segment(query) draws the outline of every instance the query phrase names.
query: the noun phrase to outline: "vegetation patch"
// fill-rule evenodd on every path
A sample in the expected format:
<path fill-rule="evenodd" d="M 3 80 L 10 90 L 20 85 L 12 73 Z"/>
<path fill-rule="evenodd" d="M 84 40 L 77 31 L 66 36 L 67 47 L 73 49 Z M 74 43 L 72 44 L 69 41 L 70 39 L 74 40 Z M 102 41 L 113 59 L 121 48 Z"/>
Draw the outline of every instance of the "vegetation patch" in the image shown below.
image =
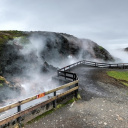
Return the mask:
<path fill-rule="evenodd" d="M 124 82 L 121 82 L 122 84 L 128 87 L 128 83 Z"/>
<path fill-rule="evenodd" d="M 100 51 L 101 50 L 103 50 L 105 49 L 101 46 L 99 46 Z"/>
<path fill-rule="evenodd" d="M 39 120 L 41 118 L 45 117 L 45 116 L 50 114 L 54 112 L 55 110 L 56 109 L 52 109 L 46 112 L 41 115 L 40 115 L 28 122 L 26 123 L 29 124 L 30 124 L 34 122 Z"/>
<path fill-rule="evenodd" d="M 9 82 L 2 76 L 0 76 L 0 87 L 1 87 L 5 84 L 9 84 Z"/>
<path fill-rule="evenodd" d="M 13 31 L 9 30 L 11 31 L 0 31 L 0 56 L 2 53 L 3 47 L 4 47 L 6 43 L 10 40 L 12 40 L 16 37 L 26 36 L 28 35 L 24 32 L 15 30 Z"/>
<path fill-rule="evenodd" d="M 0 83 L 5 83 L 5 78 L 1 76 L 0 77 Z"/>
<path fill-rule="evenodd" d="M 2 85 L 4 84 L 0 83 L 0 87 L 4 86 Z"/>
<path fill-rule="evenodd" d="M 39 120 L 39 119 L 44 117 L 52 113 L 58 109 L 59 109 L 65 106 L 65 105 L 73 103 L 73 102 L 78 100 L 79 98 L 80 100 L 80 95 L 78 93 L 78 98 L 73 97 L 73 98 L 65 103 L 61 104 L 58 104 L 54 110 L 54 108 L 40 115 L 28 122 L 26 123 L 29 124 L 30 124 L 34 122 Z"/>
<path fill-rule="evenodd" d="M 124 85 L 128 87 L 128 71 L 109 71 L 108 70 L 107 75 L 114 78 Z"/>

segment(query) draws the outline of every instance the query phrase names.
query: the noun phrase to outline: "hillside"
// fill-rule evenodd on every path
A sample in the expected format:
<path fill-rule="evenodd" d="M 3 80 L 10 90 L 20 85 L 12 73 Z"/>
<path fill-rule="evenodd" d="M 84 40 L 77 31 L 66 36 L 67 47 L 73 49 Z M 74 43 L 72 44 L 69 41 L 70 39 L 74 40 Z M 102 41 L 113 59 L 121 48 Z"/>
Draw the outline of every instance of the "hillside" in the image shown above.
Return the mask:
<path fill-rule="evenodd" d="M 128 52 L 128 47 L 124 48 L 124 51 L 127 52 Z"/>
<path fill-rule="evenodd" d="M 0 34 L 0 75 L 6 78 L 6 79 L 9 83 L 10 84 L 2 83 L 1 89 L 2 88 L 6 88 L 0 93 L 0 97 L 4 97 L 2 96 L 5 95 L 5 89 L 6 91 L 9 86 L 8 93 L 6 94 L 6 98 L 11 97 L 9 94 L 11 94 L 15 92 L 15 90 L 19 90 L 16 95 L 18 95 L 20 90 L 24 91 L 24 83 L 33 93 L 33 89 L 35 89 L 36 85 L 39 85 L 43 90 L 42 83 L 45 83 L 44 82 L 42 78 L 44 73 L 49 73 L 56 72 L 57 67 L 62 67 L 76 61 L 83 59 L 87 59 L 91 60 L 96 59 L 103 61 L 112 61 L 114 60 L 107 50 L 100 46 L 96 43 L 90 40 L 86 39 L 80 39 L 71 35 L 66 34 L 62 33 L 48 32 L 33 32 L 11 31 L 1 31 Z"/>
<path fill-rule="evenodd" d="M 29 32 L 9 31 L 2 31 L 0 35 L 0 39 L 1 48 L 0 53 L 1 51 L 1 56 L 0 58 L 1 62 L 0 66 L 2 71 L 1 74 L 8 72 L 11 72 L 9 68 L 11 64 L 12 71 L 15 67 L 17 69 L 16 72 L 18 72 L 17 66 L 13 64 L 17 61 L 22 61 L 22 63 L 28 61 L 30 62 L 32 58 L 36 61 L 39 57 L 44 61 L 45 61 L 55 66 L 59 66 L 55 64 L 56 62 L 60 63 L 64 60 L 68 61 L 67 58 L 82 59 L 100 59 L 106 61 L 112 61 L 113 59 L 109 52 L 94 42 L 90 40 L 86 39 L 79 39 L 73 36 L 65 34 L 60 33 L 46 32 Z M 27 57 L 23 55 L 26 53 Z M 9 44 L 8 40 L 11 40 Z M 21 38 L 16 38 L 16 37 L 20 37 Z"/>

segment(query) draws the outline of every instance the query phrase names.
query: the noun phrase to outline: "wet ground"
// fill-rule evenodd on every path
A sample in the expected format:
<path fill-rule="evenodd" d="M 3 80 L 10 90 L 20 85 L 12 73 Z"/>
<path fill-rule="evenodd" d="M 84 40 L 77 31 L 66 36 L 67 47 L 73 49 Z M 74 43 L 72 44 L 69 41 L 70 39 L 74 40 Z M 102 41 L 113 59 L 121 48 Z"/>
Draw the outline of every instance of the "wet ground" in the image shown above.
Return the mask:
<path fill-rule="evenodd" d="M 26 125 L 25 128 L 128 128 L 128 88 L 125 87 L 119 83 L 119 82 L 112 78 L 108 77 L 106 73 L 107 69 L 98 69 L 91 67 L 91 68 L 83 66 L 76 68 L 72 70 L 72 72 L 76 72 L 79 78 L 79 84 L 80 88 L 79 91 L 81 95 L 82 99 L 66 106 L 43 118 L 29 125 Z"/>

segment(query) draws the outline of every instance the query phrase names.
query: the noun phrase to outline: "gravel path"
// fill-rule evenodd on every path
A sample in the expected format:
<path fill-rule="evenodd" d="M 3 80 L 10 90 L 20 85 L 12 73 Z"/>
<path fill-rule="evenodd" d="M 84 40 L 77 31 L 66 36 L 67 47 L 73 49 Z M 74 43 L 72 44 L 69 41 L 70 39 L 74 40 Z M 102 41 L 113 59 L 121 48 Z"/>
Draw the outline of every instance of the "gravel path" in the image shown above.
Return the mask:
<path fill-rule="evenodd" d="M 82 99 L 78 101 L 68 105 L 43 118 L 29 125 L 26 125 L 25 128 L 128 128 L 128 90 L 127 88 L 119 87 L 116 82 L 116 80 L 114 84 L 114 79 L 110 78 L 107 78 L 107 77 L 103 71 L 105 70 L 101 69 L 98 69 L 82 67 L 77 68 L 72 71 L 77 73 L 80 81 L 79 83 L 80 87 L 80 93 L 82 97 Z"/>

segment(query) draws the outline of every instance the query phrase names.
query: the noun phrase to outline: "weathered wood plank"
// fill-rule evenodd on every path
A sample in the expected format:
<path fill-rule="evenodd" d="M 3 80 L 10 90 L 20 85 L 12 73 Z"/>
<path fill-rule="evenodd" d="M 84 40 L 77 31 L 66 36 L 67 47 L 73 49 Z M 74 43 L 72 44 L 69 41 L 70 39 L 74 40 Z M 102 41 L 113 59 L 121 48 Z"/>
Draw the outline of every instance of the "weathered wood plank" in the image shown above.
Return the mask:
<path fill-rule="evenodd" d="M 25 99 L 16 103 L 14 103 L 10 105 L 0 108 L 0 112 L 4 112 L 5 111 L 13 108 L 23 104 L 27 103 L 36 99 L 37 99 L 37 95 L 35 96 L 34 96 L 30 98 Z M 59 90 L 62 89 L 63 89 L 70 86 L 75 84 L 78 83 L 78 80 L 71 82 L 67 84 L 63 85 L 59 87 L 43 93 L 45 93 L 45 95 L 47 95 L 54 92 Z"/>
<path fill-rule="evenodd" d="M 70 86 L 75 84 L 79 82 L 79 80 L 77 80 L 72 82 L 71 82 L 67 84 L 63 85 L 62 86 L 52 90 L 45 92 L 46 95 L 59 90 L 62 89 L 63 89 Z"/>
<path fill-rule="evenodd" d="M 17 113 L 12 116 L 6 118 L 0 121 L 0 125 L 3 125 L 11 121 L 12 120 L 17 119 L 17 118 L 26 114 L 29 112 L 30 112 L 36 109 L 49 103 L 53 101 L 66 95 L 78 89 L 80 87 L 76 86 L 78 87 L 75 87 L 59 95 L 55 96 L 48 100 L 38 104 L 35 106 L 29 108 L 23 111 Z"/>
<path fill-rule="evenodd" d="M 37 96 L 33 96 L 33 97 L 25 99 L 16 103 L 14 103 L 10 105 L 0 108 L 0 112 L 4 112 L 5 111 L 13 108 L 26 103 L 34 100 L 37 99 Z"/>

